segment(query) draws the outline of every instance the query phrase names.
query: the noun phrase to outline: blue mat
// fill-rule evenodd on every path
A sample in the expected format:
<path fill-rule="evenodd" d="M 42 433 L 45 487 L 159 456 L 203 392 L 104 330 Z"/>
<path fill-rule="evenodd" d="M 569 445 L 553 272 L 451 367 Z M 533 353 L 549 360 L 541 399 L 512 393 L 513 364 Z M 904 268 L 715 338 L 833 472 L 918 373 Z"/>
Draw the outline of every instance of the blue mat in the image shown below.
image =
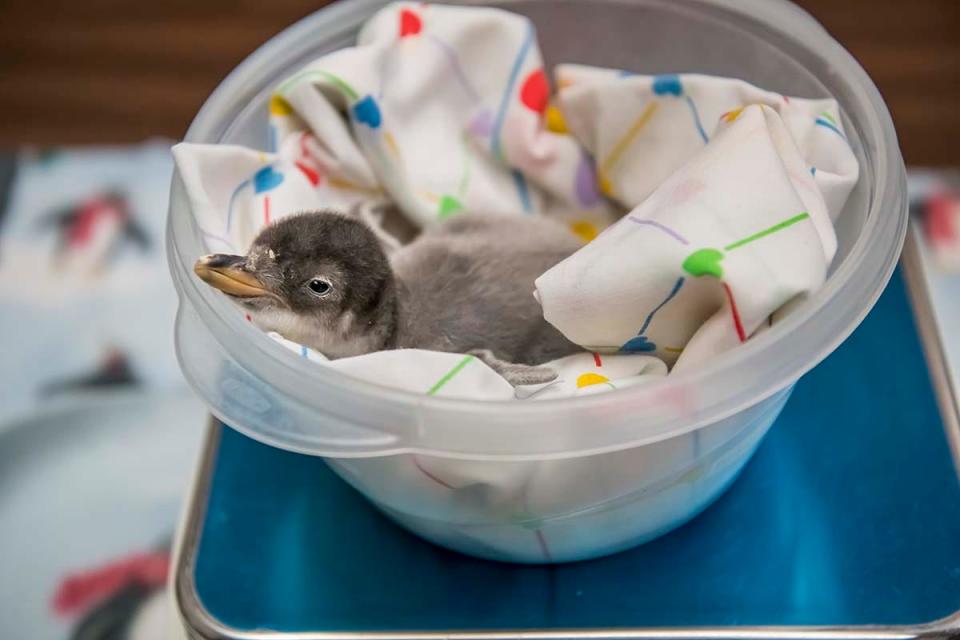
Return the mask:
<path fill-rule="evenodd" d="M 847 342 L 799 383 L 786 409 L 731 490 L 693 522 L 645 546 L 606 559 L 557 567 L 529 568 L 475 560 L 428 545 L 389 522 L 329 471 L 321 460 L 265 447 L 229 429 L 223 430 L 196 567 L 196 589 L 202 603 L 219 622 L 243 630 L 267 628 L 283 631 L 357 631 L 691 626 L 908 624 L 931 621 L 960 610 L 960 491 L 900 274 L 896 275 L 870 316 Z"/>

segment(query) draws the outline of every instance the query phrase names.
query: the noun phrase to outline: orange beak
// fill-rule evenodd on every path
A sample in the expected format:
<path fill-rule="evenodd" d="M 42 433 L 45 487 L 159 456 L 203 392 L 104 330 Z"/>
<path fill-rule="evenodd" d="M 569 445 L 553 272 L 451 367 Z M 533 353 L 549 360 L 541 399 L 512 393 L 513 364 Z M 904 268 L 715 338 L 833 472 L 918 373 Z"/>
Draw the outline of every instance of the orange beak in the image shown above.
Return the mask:
<path fill-rule="evenodd" d="M 210 285 L 232 296 L 244 298 L 250 298 L 271 295 L 254 275 L 242 268 L 246 259 L 242 256 L 223 254 L 214 254 L 201 257 L 194 265 L 194 271 L 198 277 Z"/>

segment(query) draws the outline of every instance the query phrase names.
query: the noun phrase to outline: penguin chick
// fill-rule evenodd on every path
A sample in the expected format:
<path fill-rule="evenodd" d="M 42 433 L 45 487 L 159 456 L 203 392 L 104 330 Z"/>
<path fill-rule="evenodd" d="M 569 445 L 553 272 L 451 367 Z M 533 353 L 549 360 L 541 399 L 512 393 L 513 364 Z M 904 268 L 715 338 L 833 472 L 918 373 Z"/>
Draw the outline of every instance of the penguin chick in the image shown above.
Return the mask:
<path fill-rule="evenodd" d="M 257 327 L 314 349 L 333 359 L 390 349 L 413 348 L 475 355 L 514 385 L 546 383 L 556 378 L 554 370 L 538 365 L 582 350 L 546 321 L 533 294 L 534 279 L 581 247 L 576 237 L 559 224 L 547 218 L 463 214 L 422 233 L 416 240 L 387 255 L 372 229 L 360 220 L 328 210 L 286 217 L 264 228 L 253 242 L 247 256 L 216 254 L 202 257 L 195 263 L 195 274 L 243 306 Z"/>

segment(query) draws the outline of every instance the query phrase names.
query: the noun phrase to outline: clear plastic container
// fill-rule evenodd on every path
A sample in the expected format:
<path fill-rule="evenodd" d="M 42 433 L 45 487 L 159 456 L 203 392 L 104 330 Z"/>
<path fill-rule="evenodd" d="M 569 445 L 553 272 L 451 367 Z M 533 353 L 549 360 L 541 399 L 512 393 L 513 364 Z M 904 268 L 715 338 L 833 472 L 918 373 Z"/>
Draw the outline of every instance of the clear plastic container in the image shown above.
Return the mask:
<path fill-rule="evenodd" d="M 835 96 L 842 108 L 845 130 L 861 164 L 860 180 L 837 224 L 839 251 L 826 285 L 770 330 L 699 369 L 616 392 L 556 401 L 499 403 L 425 397 L 346 377 L 301 359 L 252 327 L 230 302 L 192 276 L 192 264 L 205 250 L 177 175 L 172 187 L 168 239 L 169 262 L 180 297 L 176 339 L 182 370 L 216 416 L 251 437 L 282 448 L 327 457 L 332 467 L 395 521 L 438 544 L 486 558 L 533 563 L 586 559 L 624 549 L 669 531 L 704 509 L 737 475 L 783 407 L 793 384 L 848 336 L 872 307 L 895 267 L 907 225 L 905 174 L 892 123 L 879 93 L 861 67 L 816 21 L 793 5 L 780 0 L 537 0 L 486 2 L 532 17 L 548 64 L 561 61 L 621 68 L 643 73 L 696 72 L 738 77 L 766 89 L 803 97 Z M 306 18 L 262 46 L 222 83 L 201 109 L 187 135 L 189 141 L 266 147 L 267 101 L 273 85 L 313 58 L 351 44 L 361 23 L 385 3 L 378 0 L 346 0 Z"/>

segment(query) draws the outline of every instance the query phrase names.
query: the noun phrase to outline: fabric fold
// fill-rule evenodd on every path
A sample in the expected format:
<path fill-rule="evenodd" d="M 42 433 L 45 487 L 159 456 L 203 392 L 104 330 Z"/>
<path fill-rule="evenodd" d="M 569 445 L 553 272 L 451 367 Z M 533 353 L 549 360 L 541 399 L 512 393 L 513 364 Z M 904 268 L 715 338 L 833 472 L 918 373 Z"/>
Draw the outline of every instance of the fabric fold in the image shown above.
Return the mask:
<path fill-rule="evenodd" d="M 773 108 L 756 104 L 725 120 L 705 147 L 626 216 L 577 253 L 544 274 L 535 283 L 546 319 L 574 342 L 597 351 L 653 354 L 678 367 L 699 363 L 748 339 L 783 303 L 818 289 L 836 250 L 836 240 L 824 200 L 785 124 Z"/>
<path fill-rule="evenodd" d="M 599 184 L 603 192 L 629 209 L 638 206 L 667 178 L 707 145 L 723 121 L 733 119 L 748 105 L 765 105 L 778 113 L 823 196 L 832 220 L 838 216 L 858 178 L 859 166 L 847 139 L 837 102 L 832 99 L 806 99 L 765 91 L 739 79 L 692 74 L 643 75 L 579 65 L 559 65 L 555 72 L 559 89 L 556 101 L 567 127 L 597 160 Z"/>

